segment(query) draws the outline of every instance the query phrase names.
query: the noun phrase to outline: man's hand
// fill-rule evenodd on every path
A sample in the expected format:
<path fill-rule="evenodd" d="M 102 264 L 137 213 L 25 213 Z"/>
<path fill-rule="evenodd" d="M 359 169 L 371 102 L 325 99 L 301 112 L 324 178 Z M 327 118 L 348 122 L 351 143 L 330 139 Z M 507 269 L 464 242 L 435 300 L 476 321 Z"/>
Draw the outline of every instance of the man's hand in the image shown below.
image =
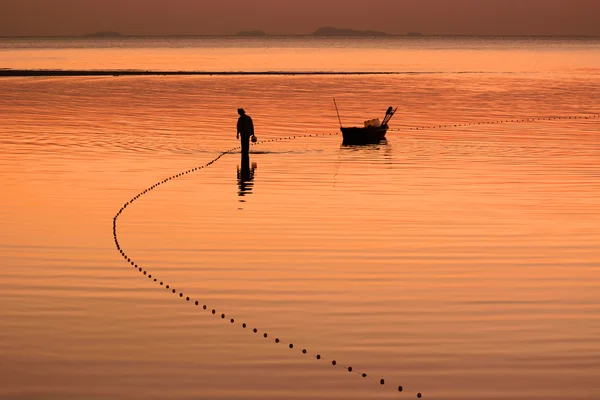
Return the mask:
<path fill-rule="evenodd" d="M 236 139 L 239 139 L 239 132 L 236 136 Z"/>

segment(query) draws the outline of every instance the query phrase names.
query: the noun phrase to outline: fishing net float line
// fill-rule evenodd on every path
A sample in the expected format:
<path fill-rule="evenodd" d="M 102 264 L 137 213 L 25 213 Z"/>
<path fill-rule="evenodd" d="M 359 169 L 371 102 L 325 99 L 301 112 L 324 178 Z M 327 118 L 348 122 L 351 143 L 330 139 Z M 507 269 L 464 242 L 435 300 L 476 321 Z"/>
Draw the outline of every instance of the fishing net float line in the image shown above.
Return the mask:
<path fill-rule="evenodd" d="M 390 128 L 389 131 L 409 131 L 420 130 L 443 129 L 459 127 L 465 127 L 486 125 L 490 125 L 514 123 L 522 123 L 542 121 L 563 120 L 586 120 L 600 118 L 600 114 L 592 114 L 590 115 L 562 116 L 544 117 L 514 119 L 510 119 L 491 121 L 476 122 L 459 124 L 436 125 L 416 127 L 396 128 Z"/>
<path fill-rule="evenodd" d="M 226 155 L 239 151 L 241 147 L 236 147 L 221 153 L 215 158 L 201 166 L 193 168 L 161 180 L 139 193 L 123 205 L 113 218 L 113 235 L 116 248 L 127 263 L 149 279 L 187 302 L 199 307 L 200 302 L 185 295 L 158 278 L 136 263 L 123 249 L 119 243 L 117 232 L 117 221 L 124 211 L 143 196 L 171 181 L 201 170 L 210 166 Z M 532 122 L 545 120 L 586 119 L 600 118 L 600 114 L 594 115 L 551 117 L 505 120 L 497 121 L 450 125 L 443 125 L 390 129 L 394 131 L 401 131 L 435 129 L 482 125 L 491 124 Z M 336 360 L 328 360 L 319 353 L 310 352 L 311 356 L 320 361 L 330 361 L 332 366 L 342 368 L 351 373 L 357 374 L 364 378 L 374 379 L 365 372 L 356 371 L 352 366 L 339 364 Z M 250 145 L 254 146 L 266 143 L 300 138 L 339 135 L 339 131 L 335 133 L 326 133 L 291 136 L 259 141 Z M 276 336 L 272 342 L 293 349 L 298 349 L 304 356 L 309 354 L 307 349 L 297 347 L 292 343 L 286 343 Z M 227 317 L 225 313 L 220 313 L 221 320 L 228 320 L 231 324 L 235 324 L 235 318 Z M 202 304 L 201 309 L 209 312 L 208 304 Z M 217 310 L 213 308 L 209 310 L 212 315 L 218 315 Z M 249 331 L 259 335 L 259 328 L 254 328 Z M 380 378 L 379 385 L 386 385 L 385 378 Z M 262 335 L 265 339 L 269 338 L 269 333 L 263 332 Z M 240 326 L 246 330 L 249 326 L 244 322 Z M 396 389 L 402 393 L 404 388 L 400 385 Z M 417 399 L 422 397 L 422 393 L 417 393 Z"/>
<path fill-rule="evenodd" d="M 206 311 L 213 315 L 218 316 L 224 321 L 235 324 L 237 320 L 223 313 L 218 313 L 216 309 L 210 307 L 174 288 L 166 282 L 160 279 L 142 267 L 137 263 L 127 254 L 119 243 L 117 231 L 117 223 L 119 218 L 127 208 L 131 206 L 143 196 L 171 181 L 201 170 L 210 166 L 216 162 L 222 157 L 228 154 L 239 151 L 241 147 L 236 147 L 223 152 L 215 158 L 202 166 L 193 168 L 161 180 L 148 188 L 139 193 L 121 207 L 113 219 L 113 235 L 115 244 L 117 249 L 126 262 L 144 276 L 161 287 L 165 288 L 169 292 L 196 307 L 200 307 L 201 311 Z M 350 365 L 341 364 L 335 359 L 328 359 L 319 353 L 310 352 L 305 348 L 298 347 L 293 343 L 286 342 L 275 336 L 272 343 L 281 345 L 297 351 L 303 355 L 313 356 L 316 360 L 330 363 L 334 367 L 341 368 L 350 373 L 358 374 L 362 378 L 374 380 L 375 379 L 365 372 L 356 370 Z M 306 137 L 330 136 L 334 134 L 318 134 L 299 136 L 293 136 L 282 138 L 260 141 L 250 145 L 258 145 L 269 142 L 288 140 L 296 138 Z M 239 325 L 243 329 L 247 329 L 257 335 L 261 334 L 264 339 L 269 339 L 269 334 L 261 331 L 257 328 L 249 329 L 248 324 L 244 322 Z M 381 386 L 386 385 L 386 379 L 380 378 L 378 382 Z M 394 388 L 399 392 L 404 392 L 403 386 L 399 385 Z M 422 398 L 422 393 L 417 393 L 417 398 Z"/>

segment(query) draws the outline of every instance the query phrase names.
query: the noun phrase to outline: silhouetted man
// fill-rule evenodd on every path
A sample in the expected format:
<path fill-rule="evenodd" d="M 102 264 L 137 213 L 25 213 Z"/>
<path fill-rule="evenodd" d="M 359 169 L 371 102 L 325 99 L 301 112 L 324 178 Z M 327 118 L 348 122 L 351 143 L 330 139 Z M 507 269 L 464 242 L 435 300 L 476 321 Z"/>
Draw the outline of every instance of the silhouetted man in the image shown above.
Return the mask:
<path fill-rule="evenodd" d="M 249 154 L 250 138 L 252 136 L 254 136 L 254 127 L 253 122 L 250 116 L 246 115 L 244 109 L 238 109 L 238 113 L 240 116 L 237 123 L 237 138 L 240 139 L 241 134 L 241 144 L 242 154 Z"/>

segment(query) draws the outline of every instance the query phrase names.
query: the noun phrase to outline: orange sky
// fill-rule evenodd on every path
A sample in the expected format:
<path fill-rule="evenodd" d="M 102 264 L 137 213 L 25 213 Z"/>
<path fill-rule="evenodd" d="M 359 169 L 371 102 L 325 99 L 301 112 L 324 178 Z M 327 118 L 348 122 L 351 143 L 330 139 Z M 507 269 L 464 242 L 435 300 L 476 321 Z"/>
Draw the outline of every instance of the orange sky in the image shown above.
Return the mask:
<path fill-rule="evenodd" d="M 430 34 L 467 34 L 600 35 L 600 0 L 303 0 L 299 1 L 287 0 L 1 0 L 0 15 L 0 36 L 77 35 L 103 30 L 113 30 L 128 34 L 233 34 L 241 30 L 260 29 L 272 34 L 307 34 L 323 26 L 360 29 L 372 29 L 401 34 L 410 31 L 418 31 Z"/>

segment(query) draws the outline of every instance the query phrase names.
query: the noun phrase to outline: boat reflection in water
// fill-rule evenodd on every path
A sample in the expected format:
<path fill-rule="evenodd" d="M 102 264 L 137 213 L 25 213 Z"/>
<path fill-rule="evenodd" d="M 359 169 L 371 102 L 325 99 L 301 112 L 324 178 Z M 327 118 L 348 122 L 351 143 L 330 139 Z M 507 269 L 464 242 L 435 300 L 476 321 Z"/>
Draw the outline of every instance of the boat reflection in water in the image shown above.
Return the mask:
<path fill-rule="evenodd" d="M 339 152 L 340 161 L 349 162 L 359 160 L 364 163 L 391 164 L 393 163 L 393 145 L 385 138 L 376 143 L 366 144 L 352 144 L 342 143 L 340 147 L 340 154 Z"/>
<path fill-rule="evenodd" d="M 389 141 L 385 138 L 384 138 L 374 143 L 359 144 L 347 143 L 343 142 L 340 146 L 340 149 L 347 151 L 365 152 L 386 151 L 386 152 L 392 149 L 392 146 Z"/>
<path fill-rule="evenodd" d="M 241 168 L 238 164 L 237 171 L 237 177 L 239 189 L 238 194 L 241 197 L 240 202 L 245 202 L 245 199 L 242 197 L 252 194 L 252 190 L 254 186 L 254 177 L 257 166 L 255 162 L 250 165 L 250 159 L 249 154 L 242 154 L 241 159 Z"/>

